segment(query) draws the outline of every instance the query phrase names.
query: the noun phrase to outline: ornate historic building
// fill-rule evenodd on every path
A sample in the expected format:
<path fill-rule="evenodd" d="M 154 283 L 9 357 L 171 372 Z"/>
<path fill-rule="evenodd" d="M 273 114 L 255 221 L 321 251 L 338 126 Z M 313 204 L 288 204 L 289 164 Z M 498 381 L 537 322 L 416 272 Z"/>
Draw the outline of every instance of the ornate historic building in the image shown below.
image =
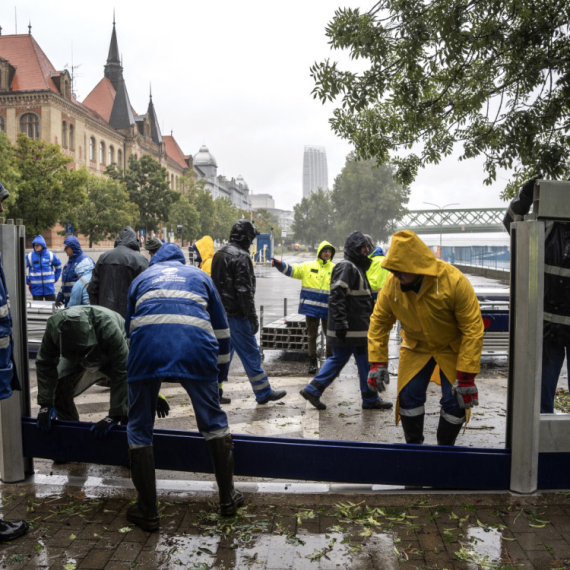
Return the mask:
<path fill-rule="evenodd" d="M 120 59 L 115 25 L 113 21 L 112 35 L 103 77 L 83 101 L 79 102 L 72 93 L 72 80 L 67 70 L 56 70 L 30 32 L 26 34 L 0 36 L 0 130 L 5 131 L 11 142 L 15 142 L 19 132 L 24 132 L 32 138 L 39 138 L 60 146 L 63 152 L 72 158 L 69 168 L 85 167 L 91 172 L 101 175 L 109 164 L 115 163 L 123 169 L 127 168 L 129 156 L 150 155 L 167 169 L 171 187 L 176 189 L 180 178 L 194 166 L 192 156 L 184 154 L 174 137 L 162 135 L 151 94 L 146 113 L 138 114 L 131 105 Z M 214 184 L 207 184 L 214 198 L 227 194 L 237 207 L 249 207 L 247 185 L 221 180 L 214 174 Z M 54 230 L 45 234 L 49 246 L 62 242 Z M 214 193 L 220 188 L 225 188 L 224 194 Z M 207 177 L 199 170 L 195 173 L 200 177 Z"/>

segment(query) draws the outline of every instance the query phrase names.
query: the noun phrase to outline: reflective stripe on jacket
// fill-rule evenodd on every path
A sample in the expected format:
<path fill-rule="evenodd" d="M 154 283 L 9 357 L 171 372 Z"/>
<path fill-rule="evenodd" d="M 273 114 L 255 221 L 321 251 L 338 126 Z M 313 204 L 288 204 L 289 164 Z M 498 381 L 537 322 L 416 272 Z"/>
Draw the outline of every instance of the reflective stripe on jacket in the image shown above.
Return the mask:
<path fill-rule="evenodd" d="M 26 284 L 31 285 L 30 290 L 31 294 L 35 296 L 55 295 L 55 284 L 58 280 L 62 272 L 62 263 L 56 255 L 47 250 L 45 240 L 40 234 L 32 242 L 32 247 L 36 244 L 40 244 L 43 249 L 39 252 L 34 250 L 26 255 L 26 266 L 28 270 L 28 275 L 26 278 Z"/>
<path fill-rule="evenodd" d="M 187 379 L 217 382 L 218 374 L 227 374 L 230 358 L 230 335 L 227 317 L 212 279 L 200 269 L 185 264 L 184 254 L 176 244 L 169 243 L 162 246 L 150 261 L 149 268 L 136 278 L 130 286 L 125 327 L 130 340 L 130 348 L 127 367 L 129 382 L 152 379 L 168 381 Z"/>
<path fill-rule="evenodd" d="M 302 286 L 298 311 L 301 314 L 324 319 L 328 319 L 328 304 L 332 271 L 335 265 L 332 261 L 336 250 L 328 241 L 322 241 L 317 249 L 317 260 L 297 265 L 291 265 L 284 262 L 280 271 L 290 277 L 302 280 Z M 325 262 L 319 257 L 321 252 L 324 247 L 330 247 L 333 251 L 331 259 Z"/>

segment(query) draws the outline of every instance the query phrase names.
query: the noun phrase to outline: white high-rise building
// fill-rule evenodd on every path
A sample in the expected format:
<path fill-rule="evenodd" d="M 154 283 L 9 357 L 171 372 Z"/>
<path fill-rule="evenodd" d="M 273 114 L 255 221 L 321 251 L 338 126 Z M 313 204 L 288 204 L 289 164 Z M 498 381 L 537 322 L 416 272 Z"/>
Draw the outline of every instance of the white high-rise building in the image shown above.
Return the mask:
<path fill-rule="evenodd" d="M 303 197 L 308 198 L 310 194 L 320 189 L 324 190 L 328 190 L 328 171 L 326 153 L 326 149 L 322 146 L 306 145 L 304 148 L 303 171 Z"/>

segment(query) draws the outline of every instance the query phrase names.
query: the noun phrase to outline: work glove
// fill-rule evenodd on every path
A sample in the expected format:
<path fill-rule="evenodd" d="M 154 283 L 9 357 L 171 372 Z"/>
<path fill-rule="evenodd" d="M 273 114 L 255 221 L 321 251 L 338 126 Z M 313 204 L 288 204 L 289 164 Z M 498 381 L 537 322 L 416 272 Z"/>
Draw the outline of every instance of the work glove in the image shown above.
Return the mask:
<path fill-rule="evenodd" d="M 28 285 L 28 289 L 31 293 L 31 283 L 29 283 Z"/>
<path fill-rule="evenodd" d="M 371 363 L 367 381 L 369 389 L 375 392 L 384 392 L 390 381 L 390 378 L 386 363 Z"/>
<path fill-rule="evenodd" d="M 272 265 L 278 269 L 279 271 L 283 271 L 283 262 L 274 258 L 272 258 Z"/>
<path fill-rule="evenodd" d="M 159 393 L 158 398 L 157 404 L 156 413 L 159 418 L 164 418 L 169 415 L 170 407 L 166 399 L 163 395 Z"/>
<path fill-rule="evenodd" d="M 259 320 L 257 316 L 258 315 L 252 315 L 249 319 L 250 324 L 251 328 L 251 333 L 254 337 L 255 336 L 259 330 Z"/>
<path fill-rule="evenodd" d="M 41 407 L 37 417 L 36 428 L 45 433 L 51 432 L 51 421 L 56 418 L 57 412 L 55 407 L 49 407 Z"/>
<path fill-rule="evenodd" d="M 120 421 L 125 418 L 117 417 L 112 417 L 108 416 L 94 424 L 90 429 L 90 431 L 94 432 L 95 437 L 102 439 L 106 437 L 114 426 L 118 425 Z"/>
<path fill-rule="evenodd" d="M 55 307 L 56 308 L 60 308 L 64 303 L 64 296 L 61 292 L 59 293 L 58 294 L 56 298 Z"/>
<path fill-rule="evenodd" d="M 475 373 L 468 373 L 457 371 L 457 375 L 455 383 L 452 388 L 452 392 L 457 398 L 459 405 L 462 409 L 470 408 L 479 405 L 478 396 L 478 390 L 475 384 Z"/>
<path fill-rule="evenodd" d="M 348 332 L 348 329 L 338 329 L 340 330 L 336 330 L 336 337 L 341 340 L 345 340 Z"/>

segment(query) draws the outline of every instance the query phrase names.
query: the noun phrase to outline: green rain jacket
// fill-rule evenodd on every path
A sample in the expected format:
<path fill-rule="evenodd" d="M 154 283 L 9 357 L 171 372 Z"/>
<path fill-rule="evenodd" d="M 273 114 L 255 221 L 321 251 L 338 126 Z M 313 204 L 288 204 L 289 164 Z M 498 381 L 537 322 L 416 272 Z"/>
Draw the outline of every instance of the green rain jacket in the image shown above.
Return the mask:
<path fill-rule="evenodd" d="M 128 412 L 127 385 L 127 365 L 128 349 L 125 331 L 125 321 L 118 313 L 100 306 L 80 306 L 72 307 L 59 312 L 48 319 L 45 333 L 38 354 L 36 362 L 38 393 L 38 404 L 42 407 L 55 406 L 54 398 L 58 379 L 83 369 L 87 371 L 98 371 L 108 377 L 111 387 L 109 417 L 125 417 Z M 74 397 L 85 390 L 90 384 L 83 386 L 79 385 L 74 391 Z"/>

